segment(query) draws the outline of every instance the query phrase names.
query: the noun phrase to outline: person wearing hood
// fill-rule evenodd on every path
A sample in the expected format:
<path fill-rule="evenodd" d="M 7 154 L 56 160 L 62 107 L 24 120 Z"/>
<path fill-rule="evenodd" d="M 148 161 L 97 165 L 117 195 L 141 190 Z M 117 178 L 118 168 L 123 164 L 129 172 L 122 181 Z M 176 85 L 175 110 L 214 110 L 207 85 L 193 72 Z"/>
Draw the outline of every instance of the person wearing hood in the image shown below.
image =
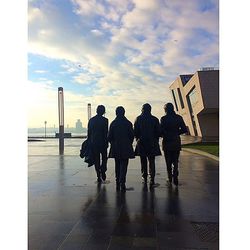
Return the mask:
<path fill-rule="evenodd" d="M 137 143 L 135 151 L 136 155 L 140 156 L 141 166 L 141 172 L 143 181 L 146 185 L 148 174 L 148 164 L 149 166 L 150 182 L 150 186 L 153 186 L 155 183 L 155 156 L 161 155 L 160 147 L 159 146 L 160 128 L 159 121 L 156 117 L 151 114 L 151 105 L 147 103 L 142 106 L 142 113 L 136 119 L 134 124 L 134 128 L 135 136 Z"/>
<path fill-rule="evenodd" d="M 161 118 L 160 122 L 163 140 L 162 142 L 162 146 L 164 153 L 166 163 L 167 167 L 168 177 L 169 183 L 172 184 L 172 177 L 174 182 L 174 183 L 177 187 L 178 185 L 178 177 L 179 173 L 178 168 L 178 164 L 181 147 L 181 142 L 180 135 L 186 133 L 187 133 L 187 129 L 183 119 L 181 116 L 175 113 L 173 104 L 172 103 L 168 103 L 164 105 L 164 108 L 166 115 L 162 117 Z"/>
<path fill-rule="evenodd" d="M 111 145 L 109 154 L 109 158 L 115 158 L 115 166 L 116 188 L 118 192 L 121 188 L 121 191 L 126 192 L 126 178 L 128 163 L 130 158 L 135 158 L 132 144 L 134 139 L 133 125 L 125 116 L 125 110 L 122 106 L 116 107 L 116 117 L 110 125 L 108 136 L 108 140 Z"/>

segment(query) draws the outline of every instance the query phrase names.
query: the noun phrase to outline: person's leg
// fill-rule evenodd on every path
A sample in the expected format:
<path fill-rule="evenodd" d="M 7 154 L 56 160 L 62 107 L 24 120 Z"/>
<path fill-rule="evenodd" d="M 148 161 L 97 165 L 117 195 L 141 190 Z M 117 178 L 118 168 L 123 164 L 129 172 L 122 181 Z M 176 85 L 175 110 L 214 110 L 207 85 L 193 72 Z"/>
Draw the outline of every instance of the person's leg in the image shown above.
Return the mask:
<path fill-rule="evenodd" d="M 105 150 L 101 152 L 102 162 L 100 166 L 101 170 L 101 175 L 104 182 L 106 179 L 106 173 L 105 173 L 107 170 L 107 150 Z"/>
<path fill-rule="evenodd" d="M 147 181 L 147 174 L 148 176 L 147 167 L 147 157 L 145 156 L 140 156 L 141 166 L 141 170 L 142 178 L 145 184 Z"/>
<path fill-rule="evenodd" d="M 120 164 L 120 160 L 115 158 L 115 170 L 116 184 L 116 189 L 119 190 L 120 190 L 120 170 L 121 166 Z"/>
<path fill-rule="evenodd" d="M 121 189 L 122 191 L 126 191 L 126 187 L 125 182 L 126 184 L 126 178 L 128 163 L 128 159 L 121 159 L 120 162 L 120 177 Z"/>
<path fill-rule="evenodd" d="M 170 183 L 172 183 L 172 165 L 171 152 L 169 151 L 164 151 L 164 155 L 167 168 L 168 178 Z"/>
<path fill-rule="evenodd" d="M 95 167 L 95 168 L 97 176 L 97 182 L 99 183 L 101 182 L 101 178 L 100 163 L 100 154 L 99 152 L 95 152 L 94 155 L 95 165 L 94 163 Z"/>
<path fill-rule="evenodd" d="M 155 176 L 155 156 L 150 156 L 148 157 L 149 161 L 149 165 L 150 179 L 150 185 L 154 185 L 155 184 L 154 180 Z"/>
<path fill-rule="evenodd" d="M 173 154 L 173 173 L 174 183 L 177 187 L 178 183 L 178 178 L 179 174 L 178 167 L 178 163 L 179 159 L 180 151 L 174 151 Z"/>

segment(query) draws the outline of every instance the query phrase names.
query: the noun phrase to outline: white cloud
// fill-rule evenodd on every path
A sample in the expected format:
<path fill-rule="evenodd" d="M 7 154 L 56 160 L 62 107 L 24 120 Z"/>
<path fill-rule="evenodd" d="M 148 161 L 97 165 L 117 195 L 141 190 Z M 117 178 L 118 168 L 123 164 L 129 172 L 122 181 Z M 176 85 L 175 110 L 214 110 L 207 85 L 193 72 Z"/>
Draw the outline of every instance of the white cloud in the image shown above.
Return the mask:
<path fill-rule="evenodd" d="M 46 70 L 35 70 L 34 72 L 39 74 L 43 74 L 47 72 Z"/>
<path fill-rule="evenodd" d="M 80 15 L 94 15 L 96 14 L 101 15 L 105 15 L 105 9 L 103 5 L 98 1 L 94 0 L 71 0 L 74 5 L 75 3 L 76 7 L 75 12 Z"/>
<path fill-rule="evenodd" d="M 99 30 L 95 29 L 94 29 L 90 31 L 92 32 L 90 33 L 92 33 L 97 36 L 100 36 L 104 34 Z"/>
<path fill-rule="evenodd" d="M 93 81 L 93 76 L 90 75 L 85 73 L 80 73 L 75 76 L 73 78 L 76 83 L 83 84 L 85 85 L 91 83 L 92 79 Z"/>
<path fill-rule="evenodd" d="M 42 21 L 44 18 L 44 16 L 42 12 L 39 8 L 34 7 L 30 7 L 28 13 L 28 22 L 31 23 L 37 20 L 38 20 Z"/>
<path fill-rule="evenodd" d="M 156 0 L 152 1 L 145 1 L 137 0 L 133 0 L 133 3 L 134 1 L 136 7 L 139 9 L 152 11 L 153 10 L 158 10 L 158 9 L 160 6 L 160 1 Z"/>
<path fill-rule="evenodd" d="M 39 9 L 31 5 L 29 9 L 29 51 L 33 53 L 56 59 L 61 59 L 69 63 L 62 66 L 72 77 L 75 83 L 86 84 L 95 81 L 94 95 L 90 98 L 72 93 L 67 93 L 73 105 L 68 104 L 69 108 L 84 104 L 81 98 L 92 103 L 93 107 L 101 103 L 108 105 L 107 116 L 113 117 L 114 109 L 118 104 L 125 105 L 131 120 L 135 118 L 144 102 L 151 102 L 156 113 L 161 116 L 163 103 L 171 100 L 169 93 L 168 86 L 179 74 L 190 73 L 203 66 L 218 62 L 218 13 L 210 8 L 201 13 L 200 8 L 200 1 L 194 0 L 184 2 L 179 0 L 173 1 L 143 1 L 139 0 L 129 1 L 108 0 L 104 2 L 92 0 L 72 0 L 75 15 L 72 23 L 70 17 L 60 12 L 60 7 L 56 8 L 52 3 L 41 4 Z"/>
<path fill-rule="evenodd" d="M 157 75 L 164 76 L 166 76 L 167 73 L 165 72 L 167 72 L 166 68 L 163 67 L 159 65 L 152 65 L 150 68 L 151 71 Z"/>
<path fill-rule="evenodd" d="M 154 64 L 157 60 L 161 60 L 167 67 L 178 65 L 180 58 L 187 57 L 185 50 L 188 46 L 187 41 L 195 34 L 191 32 L 191 28 L 195 28 L 199 23 L 195 18 L 195 9 L 189 8 L 195 6 L 193 1 L 191 4 L 180 5 L 180 1 L 167 7 L 172 8 L 179 8 L 181 13 L 187 16 L 184 23 L 181 15 L 176 16 L 172 10 L 172 15 L 167 15 L 171 10 L 164 8 L 163 1 L 155 1 L 150 8 L 151 3 L 140 3 L 135 1 L 135 7 L 129 12 L 127 8 L 128 4 L 124 4 L 123 9 L 122 26 L 113 26 L 112 32 L 111 43 L 107 43 L 107 41 L 100 41 L 98 36 L 102 34 L 100 29 L 91 29 L 90 33 L 95 34 L 97 41 L 93 38 L 83 37 L 79 34 L 73 32 L 71 39 L 64 39 L 63 43 L 58 41 L 57 37 L 60 37 L 60 34 L 65 33 L 65 25 L 52 27 L 54 32 L 48 32 L 49 23 L 48 18 L 44 22 L 44 27 L 37 33 L 41 35 L 46 29 L 47 33 L 43 34 L 44 40 L 47 34 L 56 34 L 50 39 L 47 38 L 46 44 L 42 39 L 30 39 L 31 51 L 47 55 L 56 58 L 67 59 L 73 61 L 87 60 L 93 66 L 102 70 L 106 73 L 107 69 L 114 66 L 113 57 L 122 51 L 126 52 L 130 47 L 133 51 L 128 58 L 128 62 L 139 65 L 147 63 L 148 68 L 154 68 Z M 82 11 L 78 13 L 86 12 L 96 1 L 74 1 Z M 98 7 L 96 11 L 90 12 L 94 15 L 98 14 L 102 16 L 106 13 L 105 8 Z M 118 6 L 117 2 L 109 1 L 114 9 Z M 157 21 L 158 17 L 159 23 L 154 28 L 152 24 Z M 39 16 L 46 16 L 40 11 Z M 184 25 L 190 24 L 189 29 Z M 175 25 L 171 29 L 168 25 Z M 140 41 L 140 36 L 145 38 Z M 158 39 L 164 35 L 164 39 Z M 106 22 L 107 27 L 111 25 Z M 196 17 L 200 19 L 200 14 Z M 175 45 L 173 41 L 178 41 Z M 104 68 L 101 64 L 105 64 Z M 108 14 L 108 7 L 106 9 Z M 105 25 L 105 22 L 101 25 Z"/>

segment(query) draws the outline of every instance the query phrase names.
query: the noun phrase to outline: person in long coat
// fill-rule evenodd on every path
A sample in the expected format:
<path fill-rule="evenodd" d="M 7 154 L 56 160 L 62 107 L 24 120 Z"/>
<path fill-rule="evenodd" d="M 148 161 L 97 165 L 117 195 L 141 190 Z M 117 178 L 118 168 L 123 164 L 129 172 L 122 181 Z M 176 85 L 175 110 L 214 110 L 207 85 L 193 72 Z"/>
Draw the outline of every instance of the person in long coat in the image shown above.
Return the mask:
<path fill-rule="evenodd" d="M 177 187 L 178 183 L 178 174 L 179 176 L 178 165 L 179 157 L 181 149 L 181 142 L 180 135 L 186 133 L 187 129 L 183 119 L 181 116 L 175 113 L 173 104 L 172 103 L 169 103 L 165 104 L 164 108 L 166 115 L 162 117 L 160 122 L 163 140 L 162 142 L 162 146 L 164 153 L 166 163 L 167 167 L 168 177 L 170 184 L 172 183 L 172 176 L 173 178 L 174 183 Z"/>
<path fill-rule="evenodd" d="M 115 160 L 116 190 L 126 191 L 126 177 L 129 158 L 134 158 L 134 152 L 132 144 L 134 139 L 133 125 L 125 116 L 125 110 L 122 106 L 116 107 L 116 117 L 111 123 L 108 135 L 108 140 L 111 145 L 109 154 L 109 158 L 114 158 Z"/>
<path fill-rule="evenodd" d="M 135 121 L 134 126 L 135 137 L 137 142 L 135 152 L 136 155 L 140 156 L 141 166 L 141 171 L 143 182 L 147 184 L 148 170 L 148 166 L 149 164 L 150 185 L 154 185 L 155 173 L 155 156 L 161 155 L 160 147 L 159 146 L 160 128 L 159 121 L 156 117 L 151 114 L 151 105 L 147 103 L 142 106 L 142 114 L 137 117 Z"/>
<path fill-rule="evenodd" d="M 103 105 L 99 105 L 96 110 L 97 115 L 93 117 L 89 120 L 88 125 L 88 138 L 94 158 L 94 163 L 97 176 L 97 182 L 100 183 L 106 180 L 107 160 L 107 154 L 108 142 L 107 138 L 108 132 L 108 119 L 102 116 L 105 114 L 105 108 Z M 102 161 L 100 161 L 100 160 L 100 155 L 102 159 Z"/>

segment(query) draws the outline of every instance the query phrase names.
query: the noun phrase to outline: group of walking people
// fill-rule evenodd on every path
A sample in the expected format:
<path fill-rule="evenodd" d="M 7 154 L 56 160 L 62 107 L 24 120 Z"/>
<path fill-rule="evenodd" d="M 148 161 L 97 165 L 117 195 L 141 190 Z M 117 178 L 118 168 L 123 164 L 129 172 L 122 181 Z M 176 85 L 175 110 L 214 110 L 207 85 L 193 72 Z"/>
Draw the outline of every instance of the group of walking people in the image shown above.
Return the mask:
<path fill-rule="evenodd" d="M 142 106 L 141 113 L 136 119 L 133 125 L 125 116 L 125 110 L 123 106 L 118 106 L 115 111 L 117 116 L 111 123 L 108 129 L 108 119 L 104 116 L 106 108 L 102 105 L 98 105 L 96 112 L 97 114 L 89 120 L 88 127 L 88 140 L 92 150 L 93 156 L 93 161 L 97 176 L 97 182 L 100 183 L 106 180 L 107 162 L 107 158 L 114 158 L 115 163 L 116 190 L 126 191 L 126 177 L 129 159 L 134 158 L 139 155 L 141 164 L 141 171 L 143 182 L 146 183 L 150 177 L 150 186 L 155 185 L 155 156 L 161 155 L 161 151 L 159 145 L 159 138 L 162 137 L 162 147 L 164 154 L 167 167 L 168 180 L 171 185 L 173 181 L 176 186 L 178 185 L 178 161 L 181 148 L 181 142 L 180 135 L 187 132 L 186 126 L 181 116 L 176 114 L 172 103 L 167 103 L 164 107 L 166 115 L 159 119 L 151 114 L 151 105 L 147 103 Z M 133 146 L 134 137 L 136 140 L 136 146 L 134 151 Z M 110 146 L 109 155 L 107 152 L 109 142 Z"/>

